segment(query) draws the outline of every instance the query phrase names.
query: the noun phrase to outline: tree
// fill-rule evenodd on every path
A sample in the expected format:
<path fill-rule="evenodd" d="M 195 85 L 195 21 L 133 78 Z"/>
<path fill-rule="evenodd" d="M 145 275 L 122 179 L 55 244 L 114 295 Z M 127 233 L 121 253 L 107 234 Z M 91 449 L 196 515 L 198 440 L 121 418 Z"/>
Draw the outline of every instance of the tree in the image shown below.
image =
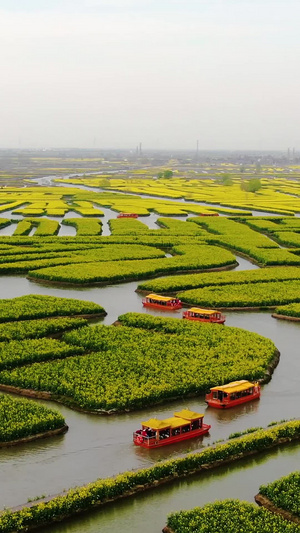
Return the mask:
<path fill-rule="evenodd" d="M 262 187 L 261 180 L 257 178 L 253 178 L 255 179 L 245 180 L 243 180 L 241 184 L 241 189 L 247 192 L 251 192 L 254 193 L 256 192 Z"/>
<path fill-rule="evenodd" d="M 164 179 L 165 178 L 169 178 L 173 177 L 173 171 L 171 170 L 165 170 L 163 174 Z"/>
<path fill-rule="evenodd" d="M 228 173 L 224 173 L 222 176 L 221 180 L 223 185 L 228 186 L 229 186 L 233 185 L 233 181 L 231 175 Z"/>

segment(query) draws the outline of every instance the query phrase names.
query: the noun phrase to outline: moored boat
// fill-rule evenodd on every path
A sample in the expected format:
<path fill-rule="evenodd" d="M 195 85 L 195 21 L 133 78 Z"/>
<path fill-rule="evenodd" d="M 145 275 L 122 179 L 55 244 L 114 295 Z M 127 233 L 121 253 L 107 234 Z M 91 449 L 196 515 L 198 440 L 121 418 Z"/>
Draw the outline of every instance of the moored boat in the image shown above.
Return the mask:
<path fill-rule="evenodd" d="M 211 426 L 203 423 L 203 419 L 204 415 L 192 411 L 188 409 L 184 409 L 179 412 L 175 412 L 173 417 L 168 418 L 164 420 L 159 420 L 155 418 L 150 419 L 141 424 L 142 428 L 133 433 L 133 441 L 135 445 L 150 449 L 155 448 L 200 436 L 208 433 Z"/>
<path fill-rule="evenodd" d="M 122 212 L 117 215 L 117 218 L 138 218 L 138 214 L 134 213 L 130 213 Z"/>
<path fill-rule="evenodd" d="M 196 307 L 193 307 L 183 312 L 182 318 L 190 320 L 205 322 L 213 323 L 224 324 L 226 319 L 225 315 L 222 315 L 219 311 L 215 310 L 204 309 Z"/>
<path fill-rule="evenodd" d="M 210 388 L 210 392 L 206 395 L 205 400 L 208 406 L 222 409 L 231 407 L 260 398 L 260 387 L 259 383 L 253 383 L 246 380 L 241 380 L 240 381 L 236 381 L 223 385 Z"/>
<path fill-rule="evenodd" d="M 180 300 L 176 298 L 169 297 L 153 294 L 148 294 L 142 301 L 144 307 L 151 307 L 170 310 L 174 310 L 182 308 L 182 304 Z"/>

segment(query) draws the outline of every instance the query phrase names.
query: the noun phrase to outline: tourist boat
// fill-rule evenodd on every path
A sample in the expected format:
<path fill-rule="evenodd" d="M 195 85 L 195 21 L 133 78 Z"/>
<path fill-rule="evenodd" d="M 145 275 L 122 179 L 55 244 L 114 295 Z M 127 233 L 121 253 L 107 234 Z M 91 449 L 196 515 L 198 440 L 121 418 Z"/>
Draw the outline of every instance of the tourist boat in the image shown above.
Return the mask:
<path fill-rule="evenodd" d="M 142 428 L 133 433 L 133 441 L 135 445 L 150 449 L 182 441 L 203 435 L 209 432 L 211 426 L 203 423 L 203 419 L 204 415 L 191 411 L 188 409 L 184 409 L 179 412 L 175 412 L 173 417 L 168 418 L 164 420 L 159 420 L 155 418 L 150 419 L 141 424 Z"/>
<path fill-rule="evenodd" d="M 222 409 L 231 407 L 260 398 L 260 387 L 259 383 L 253 383 L 246 380 L 239 380 L 241 381 L 236 381 L 223 385 L 211 388 L 209 393 L 206 395 L 205 400 L 208 406 Z"/>
<path fill-rule="evenodd" d="M 168 297 L 155 294 L 148 294 L 142 301 L 144 307 L 151 307 L 170 310 L 174 310 L 182 308 L 182 304 L 180 300 L 176 298 Z"/>
<path fill-rule="evenodd" d="M 130 213 L 122 212 L 117 215 L 117 218 L 138 218 L 138 214 L 134 213 Z"/>
<path fill-rule="evenodd" d="M 193 307 L 188 310 L 183 312 L 183 316 L 182 318 L 190 320 L 213 323 L 224 324 L 226 317 L 216 310 L 200 309 L 202 308 Z"/>

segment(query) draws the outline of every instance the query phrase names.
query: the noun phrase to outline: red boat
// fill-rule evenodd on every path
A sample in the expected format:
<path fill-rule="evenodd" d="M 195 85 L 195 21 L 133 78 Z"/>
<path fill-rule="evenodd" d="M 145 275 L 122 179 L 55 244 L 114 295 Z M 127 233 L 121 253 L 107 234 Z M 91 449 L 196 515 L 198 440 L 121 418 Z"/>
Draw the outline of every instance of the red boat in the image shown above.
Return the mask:
<path fill-rule="evenodd" d="M 134 213 L 128 213 L 122 212 L 117 215 L 117 218 L 138 218 L 138 214 Z"/>
<path fill-rule="evenodd" d="M 151 449 L 178 442 L 200 436 L 208 433 L 211 426 L 203 423 L 203 419 L 204 415 L 199 413 L 193 412 L 188 409 L 183 409 L 182 411 L 174 413 L 174 416 L 164 420 L 160 420 L 153 418 L 142 423 L 142 428 L 133 433 L 133 441 L 135 445 L 150 449 Z"/>
<path fill-rule="evenodd" d="M 211 388 L 209 393 L 206 395 L 205 400 L 208 406 L 222 409 L 231 407 L 260 398 L 260 387 L 259 383 L 252 383 L 246 380 L 241 380 L 228 383 L 228 384 Z"/>
<path fill-rule="evenodd" d="M 200 309 L 202 308 L 193 307 L 188 310 L 183 312 L 183 316 L 182 318 L 190 320 L 213 323 L 224 324 L 226 317 L 216 310 Z"/>
<path fill-rule="evenodd" d="M 142 301 L 144 307 L 151 307 L 169 310 L 174 310 L 182 308 L 182 304 L 180 300 L 176 298 L 162 296 L 154 294 L 148 294 Z"/>

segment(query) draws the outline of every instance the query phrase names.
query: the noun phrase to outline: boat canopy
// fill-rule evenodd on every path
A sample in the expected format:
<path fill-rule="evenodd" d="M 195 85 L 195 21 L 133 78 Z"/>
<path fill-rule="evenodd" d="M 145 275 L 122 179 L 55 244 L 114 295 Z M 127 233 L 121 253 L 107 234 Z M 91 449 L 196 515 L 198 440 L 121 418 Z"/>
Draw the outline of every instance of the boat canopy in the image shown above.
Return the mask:
<path fill-rule="evenodd" d="M 209 390 L 214 391 L 221 391 L 225 392 L 229 394 L 231 393 L 243 391 L 249 389 L 250 387 L 254 387 L 254 384 L 246 380 L 239 380 L 241 381 L 237 381 L 231 382 L 225 385 L 219 386 L 214 387 Z"/>
<path fill-rule="evenodd" d="M 150 294 L 145 297 L 147 298 L 162 301 L 170 301 L 175 299 L 175 298 L 163 296 L 155 294 Z"/>
<path fill-rule="evenodd" d="M 186 424 L 194 420 L 205 417 L 203 416 L 205 415 L 193 412 L 188 409 L 183 409 L 182 411 L 174 413 L 174 416 L 163 420 L 159 420 L 155 418 L 152 418 L 147 421 L 142 422 L 142 427 L 147 427 L 154 430 L 159 430 L 169 428 L 177 428 Z"/>
<path fill-rule="evenodd" d="M 192 411 L 188 409 L 184 409 L 179 412 L 175 412 L 173 416 L 178 417 L 184 419 L 188 421 L 192 421 L 204 417 L 204 414 L 200 414 Z"/>
<path fill-rule="evenodd" d="M 220 311 L 214 310 L 203 309 L 201 308 L 193 307 L 189 309 L 190 312 L 202 314 L 210 315 Z"/>
<path fill-rule="evenodd" d="M 159 420 L 155 418 L 152 418 L 147 421 L 143 422 L 142 421 L 142 426 L 157 430 L 158 429 L 164 429 L 170 427 L 170 425 L 168 422 L 168 420 Z"/>

